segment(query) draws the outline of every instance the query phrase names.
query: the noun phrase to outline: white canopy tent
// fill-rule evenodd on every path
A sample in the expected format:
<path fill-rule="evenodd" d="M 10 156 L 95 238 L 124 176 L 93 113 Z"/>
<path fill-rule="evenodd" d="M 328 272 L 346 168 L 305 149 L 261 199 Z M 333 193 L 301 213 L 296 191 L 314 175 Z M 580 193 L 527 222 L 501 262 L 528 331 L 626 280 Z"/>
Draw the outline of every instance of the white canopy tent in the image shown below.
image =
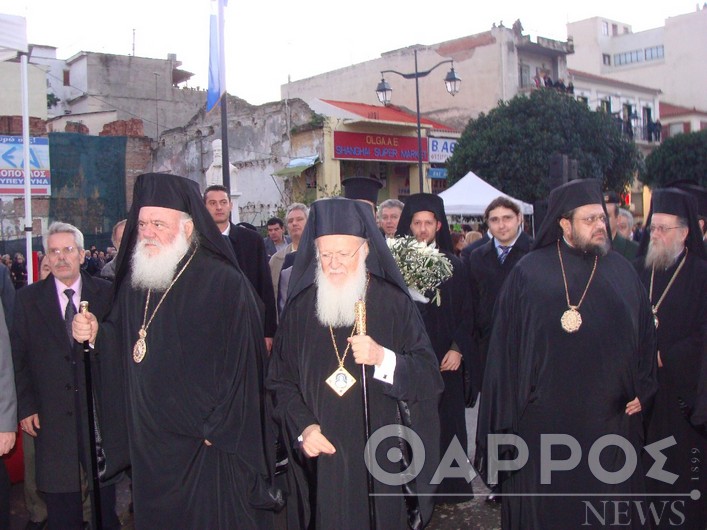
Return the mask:
<path fill-rule="evenodd" d="M 500 196 L 504 196 L 516 202 L 524 215 L 533 215 L 533 206 L 503 193 L 486 182 L 470 170 L 466 175 L 449 188 L 438 195 L 443 199 L 446 215 L 454 216 L 482 217 L 486 208 L 491 201 Z"/>
<path fill-rule="evenodd" d="M 23 146 L 24 150 L 23 160 L 25 179 L 24 194 L 25 208 L 26 261 L 31 265 L 32 247 L 32 229 L 30 163 L 30 155 L 28 87 L 28 76 L 27 72 L 28 56 L 28 46 L 26 24 L 26 19 L 22 17 L 4 14 L 0 14 L 0 62 L 16 58 L 18 53 L 21 54 L 21 77 L 22 109 Z M 27 270 L 28 285 L 33 282 L 33 268 L 28 265 Z"/>

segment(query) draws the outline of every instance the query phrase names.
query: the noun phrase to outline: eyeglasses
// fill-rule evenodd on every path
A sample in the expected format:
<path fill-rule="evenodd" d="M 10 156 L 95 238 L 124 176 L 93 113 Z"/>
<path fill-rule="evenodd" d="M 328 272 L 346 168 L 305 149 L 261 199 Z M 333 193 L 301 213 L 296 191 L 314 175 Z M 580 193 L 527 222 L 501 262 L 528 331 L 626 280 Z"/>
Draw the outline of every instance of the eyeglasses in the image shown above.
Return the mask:
<path fill-rule="evenodd" d="M 51 256 L 58 257 L 62 255 L 67 256 L 71 255 L 78 248 L 73 246 L 68 246 L 61 248 L 51 248 L 47 250 L 47 254 Z"/>
<path fill-rule="evenodd" d="M 576 218 L 580 221 L 589 226 L 594 225 L 597 221 L 604 225 L 607 221 L 607 217 L 602 214 L 600 215 L 594 215 L 582 218 Z"/>
<path fill-rule="evenodd" d="M 331 263 L 335 258 L 340 263 L 344 264 L 350 262 L 356 254 L 368 240 L 364 240 L 362 244 L 353 252 L 342 251 L 334 252 L 323 252 L 319 254 L 321 261 Z"/>
<path fill-rule="evenodd" d="M 682 228 L 681 226 L 667 227 L 669 226 L 659 225 L 649 225 L 647 228 L 649 232 L 649 233 L 653 233 L 664 234 L 671 230 L 675 229 Z"/>
<path fill-rule="evenodd" d="M 513 220 L 517 219 L 517 216 L 508 214 L 510 215 L 503 215 L 499 217 L 496 216 L 488 218 L 488 223 L 491 224 L 497 224 L 501 222 L 508 223 L 512 222 Z"/>

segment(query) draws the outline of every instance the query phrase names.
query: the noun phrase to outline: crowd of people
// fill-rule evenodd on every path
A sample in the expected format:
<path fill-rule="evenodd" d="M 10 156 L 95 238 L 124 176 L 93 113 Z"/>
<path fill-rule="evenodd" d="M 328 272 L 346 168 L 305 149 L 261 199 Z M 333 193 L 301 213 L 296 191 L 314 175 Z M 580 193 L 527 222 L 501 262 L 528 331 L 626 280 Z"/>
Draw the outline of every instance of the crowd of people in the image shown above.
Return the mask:
<path fill-rule="evenodd" d="M 526 230 L 518 203 L 502 195 L 488 204 L 481 225 L 451 230 L 441 197 L 426 192 L 378 202 L 380 180 L 355 176 L 342 181 L 345 196 L 289 205 L 283 218 L 269 218 L 265 237 L 247 223 L 233 224 L 230 190 L 215 184 L 201 191 L 194 180 L 154 172 L 137 177 L 130 212 L 113 230 L 111 250 L 85 249 L 81 229 L 58 220 L 46 230 L 39 282 L 18 287 L 8 268 L 0 321 L 0 455 L 12 450 L 20 423 L 25 454 L 25 496 L 32 529 L 119 528 L 115 485 L 129 475 L 135 528 L 423 529 L 431 520 L 435 506 L 473 499 L 472 480 L 478 472 L 491 490 L 488 502 L 500 502 L 504 530 L 614 527 L 703 529 L 707 520 L 707 465 L 707 272 L 705 240 L 705 190 L 689 182 L 654 191 L 643 237 L 634 242 L 633 222 L 614 193 L 602 191 L 598 179 L 575 180 L 550 192 L 547 212 L 535 237 Z M 390 250 L 389 238 L 411 238 L 422 252 L 442 258 L 449 267 L 432 293 L 415 293 Z M 0 465 L 0 516 L 6 515 L 9 483 Z M 477 432 L 466 432 L 469 408 L 479 415 Z"/>

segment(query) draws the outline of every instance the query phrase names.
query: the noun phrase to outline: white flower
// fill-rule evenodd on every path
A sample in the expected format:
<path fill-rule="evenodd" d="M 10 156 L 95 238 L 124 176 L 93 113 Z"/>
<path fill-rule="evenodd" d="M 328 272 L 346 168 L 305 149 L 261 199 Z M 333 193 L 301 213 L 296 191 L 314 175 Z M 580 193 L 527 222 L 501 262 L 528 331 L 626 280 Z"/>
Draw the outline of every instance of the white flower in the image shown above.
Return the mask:
<path fill-rule="evenodd" d="M 424 242 L 418 242 L 412 235 L 388 240 L 388 245 L 406 284 L 411 292 L 416 291 L 427 299 L 431 298 L 439 305 L 440 299 L 438 286 L 452 276 L 453 270 L 450 260 L 438 250 L 434 242 L 428 245 Z"/>

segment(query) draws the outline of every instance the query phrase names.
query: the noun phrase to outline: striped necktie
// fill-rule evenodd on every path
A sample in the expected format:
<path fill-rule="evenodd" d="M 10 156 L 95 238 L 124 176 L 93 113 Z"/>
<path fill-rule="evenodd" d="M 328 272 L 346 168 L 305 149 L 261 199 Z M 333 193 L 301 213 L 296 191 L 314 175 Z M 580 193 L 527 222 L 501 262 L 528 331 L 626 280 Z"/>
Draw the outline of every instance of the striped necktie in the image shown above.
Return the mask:
<path fill-rule="evenodd" d="M 512 246 L 507 246 L 499 245 L 499 250 L 500 248 L 501 252 L 498 257 L 500 264 L 504 263 L 509 253 L 512 248 Z"/>

